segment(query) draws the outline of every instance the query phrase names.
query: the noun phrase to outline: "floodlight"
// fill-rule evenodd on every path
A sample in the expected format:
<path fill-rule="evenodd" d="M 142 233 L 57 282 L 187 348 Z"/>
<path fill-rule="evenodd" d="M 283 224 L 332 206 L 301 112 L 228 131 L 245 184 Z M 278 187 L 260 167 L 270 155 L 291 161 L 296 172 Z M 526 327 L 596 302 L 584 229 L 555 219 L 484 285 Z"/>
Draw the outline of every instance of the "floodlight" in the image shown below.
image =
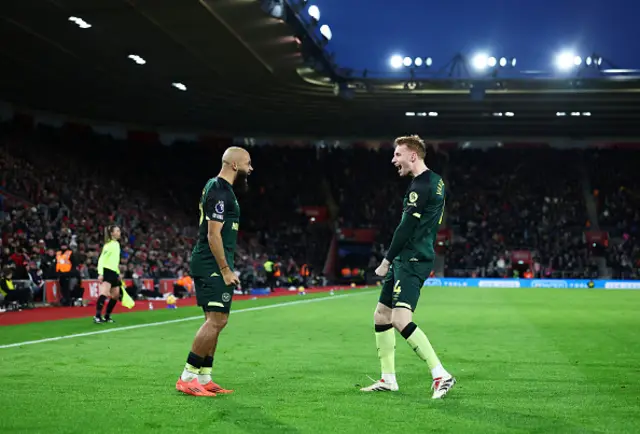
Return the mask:
<path fill-rule="evenodd" d="M 320 32 L 324 38 L 328 41 L 330 41 L 332 38 L 332 33 L 331 29 L 327 24 L 323 24 L 320 28 Z"/>
<path fill-rule="evenodd" d="M 567 52 L 563 52 L 556 56 L 556 65 L 558 69 L 565 70 L 571 69 L 574 65 L 574 62 L 576 57 L 573 53 Z"/>
<path fill-rule="evenodd" d="M 316 22 L 320 20 L 320 12 L 319 8 L 315 5 L 311 5 L 308 10 L 309 16 L 311 16 Z"/>
<path fill-rule="evenodd" d="M 146 62 L 143 58 L 139 56 L 134 54 L 131 54 L 127 57 L 132 60 L 139 65 L 143 65 L 147 63 Z"/>
<path fill-rule="evenodd" d="M 398 55 L 392 55 L 390 59 L 390 64 L 392 68 L 397 69 L 401 68 L 402 66 L 403 60 L 402 56 Z"/>
<path fill-rule="evenodd" d="M 79 27 L 83 29 L 91 28 L 92 26 L 81 18 L 75 17 L 76 16 L 71 16 L 67 19 L 70 21 L 75 23 Z"/>
<path fill-rule="evenodd" d="M 486 68 L 488 63 L 488 56 L 485 54 L 481 53 L 475 55 L 472 60 L 472 66 L 476 69 L 481 70 Z"/>

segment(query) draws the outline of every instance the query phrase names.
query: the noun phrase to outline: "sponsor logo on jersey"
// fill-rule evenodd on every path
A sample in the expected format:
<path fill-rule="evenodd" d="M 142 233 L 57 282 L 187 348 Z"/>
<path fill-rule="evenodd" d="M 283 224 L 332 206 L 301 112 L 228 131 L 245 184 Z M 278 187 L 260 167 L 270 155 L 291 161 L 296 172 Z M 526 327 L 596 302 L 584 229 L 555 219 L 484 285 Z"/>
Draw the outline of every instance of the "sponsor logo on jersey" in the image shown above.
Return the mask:
<path fill-rule="evenodd" d="M 225 207 L 224 206 L 224 201 L 221 200 L 216 203 L 215 208 L 216 213 L 221 214 L 225 213 L 224 212 Z"/>

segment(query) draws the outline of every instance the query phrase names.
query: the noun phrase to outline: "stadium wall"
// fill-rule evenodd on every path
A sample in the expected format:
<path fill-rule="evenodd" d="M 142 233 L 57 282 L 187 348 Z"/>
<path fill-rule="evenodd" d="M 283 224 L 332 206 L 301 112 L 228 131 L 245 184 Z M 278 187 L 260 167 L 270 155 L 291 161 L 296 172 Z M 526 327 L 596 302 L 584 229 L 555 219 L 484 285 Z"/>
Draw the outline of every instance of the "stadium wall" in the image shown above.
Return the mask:
<path fill-rule="evenodd" d="M 61 299 L 60 285 L 58 280 L 45 280 L 44 293 L 44 301 L 49 304 L 59 303 Z M 92 303 L 96 302 L 99 296 L 99 288 L 100 282 L 95 279 L 86 279 L 81 281 L 81 285 L 84 289 L 83 300 Z M 178 279 L 172 278 L 166 279 L 159 279 L 157 283 L 157 289 L 162 295 L 173 293 L 174 289 L 174 285 Z M 156 285 L 153 279 L 139 279 L 142 286 L 141 290 L 144 289 L 153 291 Z M 252 288 L 249 295 L 268 295 L 271 293 L 265 288 Z M 336 285 L 326 288 L 341 289 L 351 288 L 351 286 L 343 285 Z M 134 283 L 132 279 L 122 279 L 126 286 L 130 286 Z M 29 281 L 20 281 L 25 288 L 29 286 Z M 283 287 L 281 288 L 276 288 L 276 290 L 289 290 Z"/>
<path fill-rule="evenodd" d="M 58 280 L 46 280 L 44 290 L 44 301 L 47 303 L 55 303 L 59 302 L 61 298 L 61 294 Z M 99 289 L 100 281 L 93 279 L 81 280 L 81 285 L 85 290 L 83 298 L 92 302 L 95 302 L 99 296 Z M 159 291 L 162 293 L 173 291 L 173 285 L 178 279 L 161 279 Z M 154 288 L 154 283 L 153 279 L 141 279 L 143 287 L 140 289 L 153 290 Z M 129 286 L 133 283 L 132 279 L 123 279 L 125 285 Z"/>
<path fill-rule="evenodd" d="M 554 279 L 501 279 L 479 278 L 429 278 L 424 282 L 424 286 L 465 287 L 496 288 L 555 288 L 578 289 L 611 289 L 640 290 L 640 280 L 618 280 Z M 44 290 L 44 302 L 49 303 L 56 303 L 60 301 L 59 281 L 55 280 L 46 280 Z M 95 302 L 99 294 L 99 280 L 88 279 L 81 282 L 85 290 L 84 299 L 90 302 Z M 173 285 L 178 279 L 160 279 L 158 283 L 158 291 L 163 294 L 173 292 Z M 155 285 L 153 279 L 141 279 L 144 289 L 153 290 Z M 123 279 L 126 285 L 132 285 L 132 279 Z M 26 288 L 29 281 L 24 281 Z"/>

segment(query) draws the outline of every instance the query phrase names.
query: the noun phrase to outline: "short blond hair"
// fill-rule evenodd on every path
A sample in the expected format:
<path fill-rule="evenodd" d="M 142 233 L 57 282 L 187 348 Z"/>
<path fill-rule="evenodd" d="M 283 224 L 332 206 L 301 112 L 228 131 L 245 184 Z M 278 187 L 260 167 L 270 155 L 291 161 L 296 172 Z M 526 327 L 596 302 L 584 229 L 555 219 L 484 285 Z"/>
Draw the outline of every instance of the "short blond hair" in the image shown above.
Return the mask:
<path fill-rule="evenodd" d="M 417 135 L 411 135 L 409 136 L 403 136 L 399 137 L 394 140 L 394 146 L 402 145 L 406 146 L 413 151 L 416 152 L 419 158 L 424 160 L 426 153 L 426 146 L 424 141 Z"/>

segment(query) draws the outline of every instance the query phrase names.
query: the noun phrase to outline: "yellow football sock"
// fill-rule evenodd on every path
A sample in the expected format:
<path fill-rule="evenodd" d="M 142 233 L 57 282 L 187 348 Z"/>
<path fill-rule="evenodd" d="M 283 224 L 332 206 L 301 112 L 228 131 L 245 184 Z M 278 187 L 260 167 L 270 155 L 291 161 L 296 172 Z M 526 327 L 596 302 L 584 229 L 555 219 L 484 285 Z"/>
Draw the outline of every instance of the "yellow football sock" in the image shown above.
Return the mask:
<path fill-rule="evenodd" d="M 424 332 L 413 323 L 410 323 L 401 333 L 411 347 L 422 360 L 426 361 L 430 369 L 432 370 L 438 366 L 440 362 L 433 348 Z"/>
<path fill-rule="evenodd" d="M 375 332 L 378 355 L 381 365 L 381 374 L 395 374 L 395 331 L 391 325 L 388 325 L 376 325 L 376 334 Z"/>
<path fill-rule="evenodd" d="M 185 370 L 190 373 L 194 374 L 198 374 L 200 372 L 200 368 L 196 368 L 196 367 L 188 363 L 186 364 L 185 365 Z"/>

